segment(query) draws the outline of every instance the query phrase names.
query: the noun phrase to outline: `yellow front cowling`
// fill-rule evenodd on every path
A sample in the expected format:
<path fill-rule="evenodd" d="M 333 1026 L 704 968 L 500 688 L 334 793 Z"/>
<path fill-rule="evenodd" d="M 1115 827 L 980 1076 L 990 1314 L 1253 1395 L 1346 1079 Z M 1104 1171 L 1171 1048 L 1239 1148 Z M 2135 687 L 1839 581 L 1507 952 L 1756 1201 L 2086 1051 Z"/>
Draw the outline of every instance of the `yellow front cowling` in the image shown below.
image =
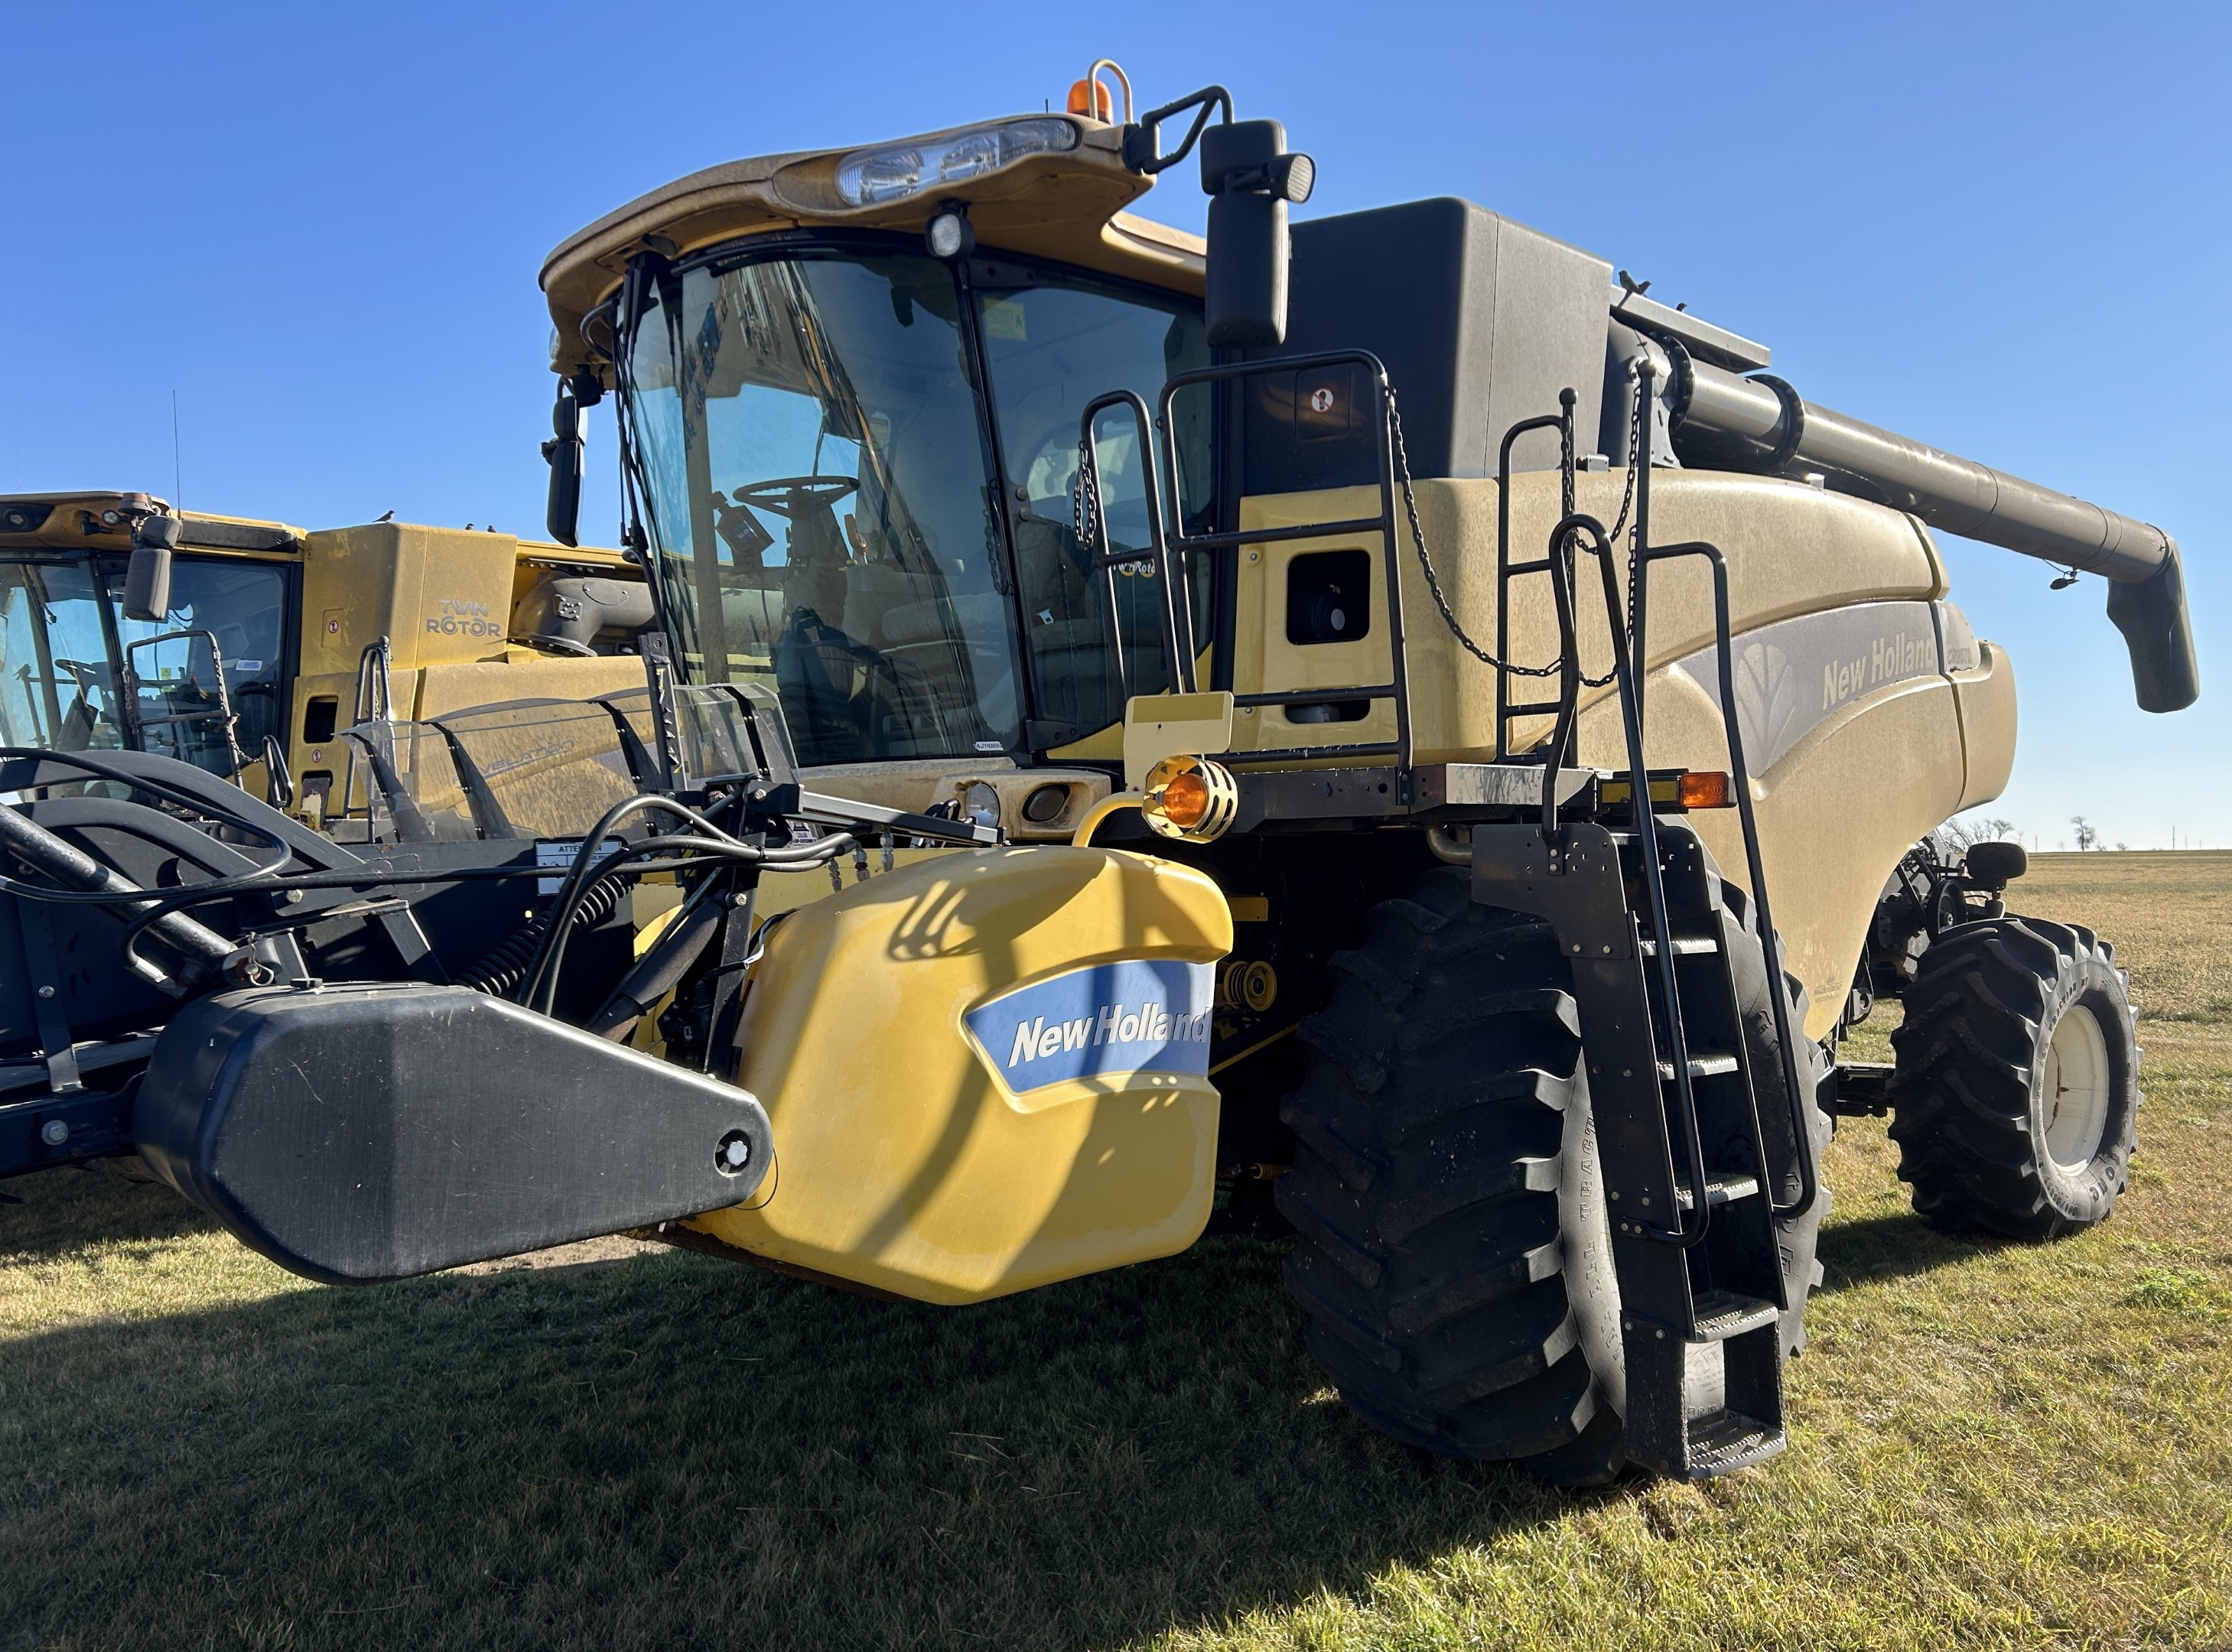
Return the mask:
<path fill-rule="evenodd" d="M 962 1304 L 1174 1253 L 1191 1244 L 1205 1225 L 1213 1190 L 1218 1094 L 1206 1076 L 1212 968 L 1232 944 L 1231 916 L 1217 885 L 1192 869 L 1126 852 L 1037 845 L 937 855 L 794 911 L 771 931 L 739 1026 L 740 1084 L 761 1098 L 773 1124 L 776 1168 L 754 1205 L 708 1213 L 689 1225 L 755 1254 L 925 1301 Z"/>

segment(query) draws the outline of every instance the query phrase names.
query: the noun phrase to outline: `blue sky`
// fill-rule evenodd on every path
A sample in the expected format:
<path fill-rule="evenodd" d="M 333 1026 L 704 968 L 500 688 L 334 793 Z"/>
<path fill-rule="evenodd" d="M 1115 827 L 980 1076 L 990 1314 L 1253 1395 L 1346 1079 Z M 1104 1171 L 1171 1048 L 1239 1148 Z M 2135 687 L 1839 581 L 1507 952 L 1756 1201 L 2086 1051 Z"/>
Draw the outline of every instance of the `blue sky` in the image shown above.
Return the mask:
<path fill-rule="evenodd" d="M 2014 658 L 2021 690 L 2022 754 L 1999 813 L 2054 848 L 2081 812 L 2112 842 L 2232 844 L 2225 514 L 2211 487 L 2232 476 L 2232 397 L 2217 340 L 2232 251 L 2232 125 L 2223 118 L 2232 7 L 2145 5 L 1626 6 L 1375 5 L 1029 7 L 1006 6 L 18 6 L 4 27 L 11 71 L 0 118 L 8 248 L 0 283 L 17 340 L 0 408 L 0 489 L 172 487 L 172 392 L 178 393 L 184 503 L 325 527 L 379 515 L 539 533 L 549 388 L 536 269 L 563 235 L 657 183 L 733 156 L 897 135 L 1056 101 L 1096 54 L 1121 60 L 1149 102 L 1222 80 L 1246 113 L 1276 114 L 1320 165 L 1311 214 L 1457 193 L 1600 253 L 1710 319 L 1770 343 L 1779 371 L 1811 399 L 2164 525 L 2182 540 L 2203 658 L 2202 704 L 2167 718 L 2138 713 L 2098 580 L 2053 594 L 2042 563 L 1950 541 L 1957 600 Z M 609 426 L 598 417 L 584 529 L 608 541 L 614 512 Z M 1198 193 L 1166 186 L 1147 210 L 1197 226 Z"/>

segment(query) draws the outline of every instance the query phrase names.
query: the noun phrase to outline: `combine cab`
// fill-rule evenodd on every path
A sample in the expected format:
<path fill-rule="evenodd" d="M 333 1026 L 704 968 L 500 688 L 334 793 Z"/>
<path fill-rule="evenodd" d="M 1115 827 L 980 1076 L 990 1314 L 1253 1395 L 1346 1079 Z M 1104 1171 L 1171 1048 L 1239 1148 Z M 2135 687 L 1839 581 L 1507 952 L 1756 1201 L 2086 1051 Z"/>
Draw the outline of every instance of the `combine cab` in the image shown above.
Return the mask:
<path fill-rule="evenodd" d="M 1312 1349 L 1356 1412 L 1404 1441 L 1583 1483 L 1636 1466 L 1694 1478 L 1735 1470 L 1783 1447 L 1782 1364 L 1803 1336 L 1832 1112 L 1891 1110 L 1919 1206 L 1936 1220 L 2042 1237 L 2104 1219 L 2123 1182 L 2137 1097 L 2130 1006 L 2105 943 L 2005 906 L 2019 856 L 1918 862 L 1916 840 L 2003 786 L 2015 750 L 2013 668 L 1952 604 L 1930 524 L 2105 575 L 2144 706 L 2175 710 L 2198 692 L 2175 543 L 2156 529 L 1824 411 L 1771 375 L 1767 347 L 1614 283 L 1611 263 L 1463 201 L 1426 201 L 1288 226 L 1314 168 L 1217 87 L 1136 117 L 1089 77 L 1066 113 L 719 167 L 665 186 L 566 241 L 543 270 L 557 342 L 549 536 L 573 544 L 588 406 L 616 405 L 627 552 L 648 609 L 630 683 L 452 715 L 436 665 L 357 699 L 364 826 L 347 845 L 156 755 L 20 751 L 7 759 L 8 905 L 32 969 L 16 1011 L 13 1119 L 148 1161 L 250 1243 L 314 1278 L 378 1279 L 619 1229 L 903 1297 L 958 1305 L 1182 1249 L 1209 1227 L 1287 1236 Z M 1878 994 L 1910 1001 L 1893 1070 L 1840 1064 L 1843 1028 Z M 1211 197 L 1206 244 L 1127 211 L 1181 163 Z M 1994 972 L 1989 1016 L 1960 981 Z"/>

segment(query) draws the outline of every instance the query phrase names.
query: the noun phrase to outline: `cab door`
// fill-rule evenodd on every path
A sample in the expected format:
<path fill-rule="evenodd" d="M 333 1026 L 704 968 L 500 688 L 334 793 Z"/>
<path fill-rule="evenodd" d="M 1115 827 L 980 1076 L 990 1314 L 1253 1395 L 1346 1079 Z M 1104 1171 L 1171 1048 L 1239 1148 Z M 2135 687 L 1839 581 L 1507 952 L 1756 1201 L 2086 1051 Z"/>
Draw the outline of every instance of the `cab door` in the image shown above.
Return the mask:
<path fill-rule="evenodd" d="M 133 620 L 123 614 L 124 559 L 103 557 L 101 576 L 123 666 L 116 678 L 131 694 L 122 710 L 132 744 L 230 778 L 263 755 L 266 736 L 284 737 L 293 632 L 295 569 L 282 561 L 180 554 L 173 560 L 170 611 L 163 621 Z"/>
<path fill-rule="evenodd" d="M 1111 554 L 1139 551 L 1143 557 L 1106 578 L 1078 532 L 1080 417 L 1089 402 L 1112 390 L 1131 390 L 1155 410 L 1166 379 L 1210 362 L 1199 304 L 1190 298 L 1017 260 L 980 257 L 968 267 L 971 301 L 984 355 L 1001 469 L 1001 493 L 1014 547 L 1034 705 L 1034 749 L 1045 750 L 1121 723 L 1126 694 L 1156 693 L 1173 685 L 1164 633 L 1162 582 L 1144 554 L 1149 547 L 1147 491 L 1160 465 L 1162 441 L 1126 409 L 1112 408 L 1095 417 L 1096 461 Z M 1209 392 L 1184 392 L 1175 405 L 1180 518 L 1196 528 L 1210 506 Z M 1210 595 L 1206 566 L 1189 570 L 1196 646 L 1206 640 Z"/>

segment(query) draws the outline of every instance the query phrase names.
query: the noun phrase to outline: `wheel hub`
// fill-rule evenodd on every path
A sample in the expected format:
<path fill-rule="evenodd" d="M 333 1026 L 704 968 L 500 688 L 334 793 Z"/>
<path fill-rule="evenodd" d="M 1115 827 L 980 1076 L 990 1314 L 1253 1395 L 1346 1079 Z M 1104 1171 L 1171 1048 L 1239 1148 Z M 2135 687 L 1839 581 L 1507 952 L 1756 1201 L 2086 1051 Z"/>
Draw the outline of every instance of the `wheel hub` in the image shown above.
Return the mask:
<path fill-rule="evenodd" d="M 2060 1169 L 2072 1173 L 2082 1171 L 2098 1154 L 2105 1130 L 2112 1087 L 2106 1040 L 2091 1006 L 2080 1003 L 2068 1008 L 2055 1024 L 2046 1055 L 2042 1089 L 2047 1153 Z"/>

